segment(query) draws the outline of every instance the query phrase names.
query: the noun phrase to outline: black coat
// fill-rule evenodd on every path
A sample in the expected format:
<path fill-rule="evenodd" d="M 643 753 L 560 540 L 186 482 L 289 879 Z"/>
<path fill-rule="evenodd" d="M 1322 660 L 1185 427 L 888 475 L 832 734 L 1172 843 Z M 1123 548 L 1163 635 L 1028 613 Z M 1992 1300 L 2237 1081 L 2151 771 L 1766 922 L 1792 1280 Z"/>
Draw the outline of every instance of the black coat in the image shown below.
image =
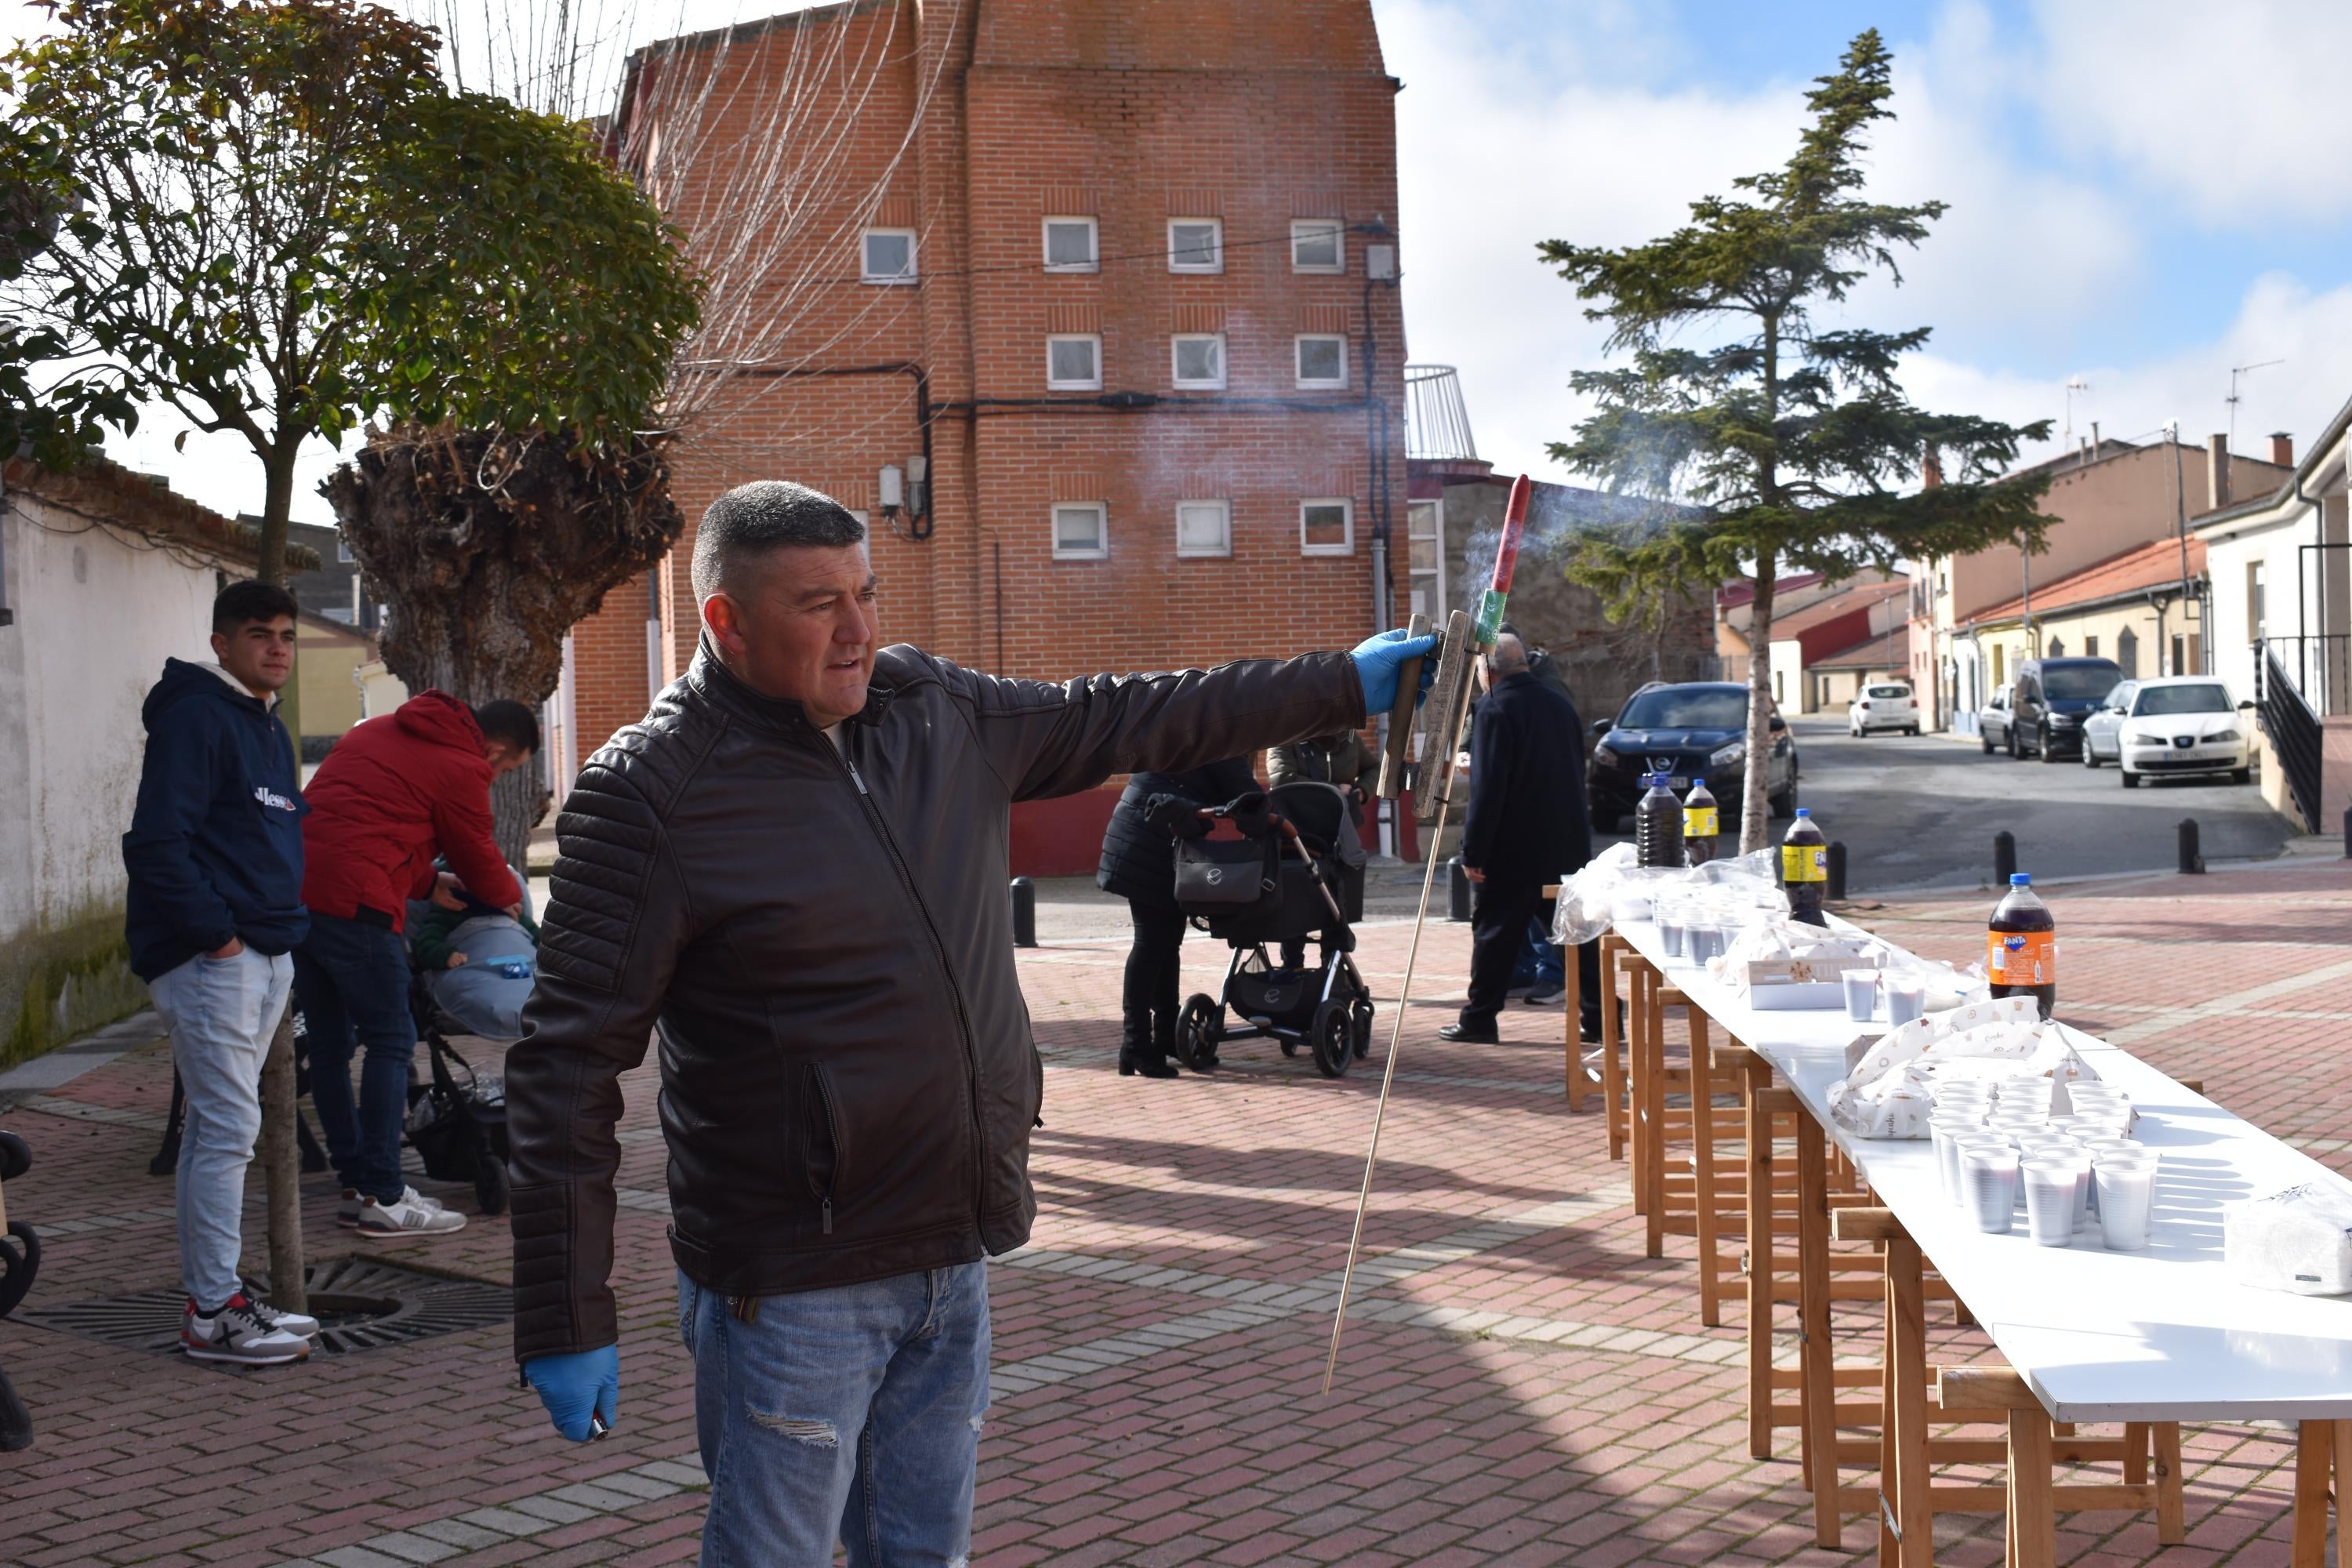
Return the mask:
<path fill-rule="evenodd" d="M 1173 841 L 1169 830 L 1146 820 L 1145 806 L 1155 795 L 1180 795 L 1203 805 L 1220 805 L 1261 787 L 1246 762 L 1237 757 L 1178 773 L 1140 773 L 1131 775 L 1108 825 L 1097 876 L 1097 886 L 1109 892 L 1148 906 L 1173 910 Z"/>
<path fill-rule="evenodd" d="M 1464 864 L 1509 880 L 1549 883 L 1580 868 L 1591 858 L 1591 835 L 1582 780 L 1581 721 L 1571 701 L 1528 672 L 1518 672 L 1498 681 L 1475 709 L 1471 744 L 1471 793 L 1462 849 Z"/>

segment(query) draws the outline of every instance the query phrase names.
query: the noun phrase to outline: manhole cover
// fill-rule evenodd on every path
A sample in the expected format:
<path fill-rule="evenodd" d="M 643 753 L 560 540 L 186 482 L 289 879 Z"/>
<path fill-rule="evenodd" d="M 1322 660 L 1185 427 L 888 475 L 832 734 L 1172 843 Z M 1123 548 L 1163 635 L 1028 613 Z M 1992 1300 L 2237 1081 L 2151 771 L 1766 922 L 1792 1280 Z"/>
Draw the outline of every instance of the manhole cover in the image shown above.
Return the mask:
<path fill-rule="evenodd" d="M 306 1269 L 310 1311 L 321 1323 L 313 1353 L 338 1356 L 508 1322 L 513 1311 L 509 1288 L 474 1280 L 439 1277 L 362 1257 L 314 1263 Z M 174 1287 L 51 1307 L 19 1309 L 15 1321 L 149 1353 L 176 1355 L 185 1296 Z"/>

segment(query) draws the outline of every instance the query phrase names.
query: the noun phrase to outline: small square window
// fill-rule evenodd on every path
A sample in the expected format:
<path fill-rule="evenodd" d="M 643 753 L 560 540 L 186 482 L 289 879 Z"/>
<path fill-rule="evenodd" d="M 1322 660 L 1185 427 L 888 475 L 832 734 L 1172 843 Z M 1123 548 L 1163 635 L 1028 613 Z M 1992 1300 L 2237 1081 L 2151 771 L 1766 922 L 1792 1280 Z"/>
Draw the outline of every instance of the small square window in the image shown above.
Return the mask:
<path fill-rule="evenodd" d="M 1231 555 L 1230 502 L 1223 500 L 1180 502 L 1176 510 L 1176 545 L 1179 557 L 1219 557 Z"/>
<path fill-rule="evenodd" d="M 339 538 L 336 549 L 337 562 L 342 564 L 355 564 L 355 560 L 348 542 Z"/>
<path fill-rule="evenodd" d="M 1337 335 L 1301 335 L 1296 339 L 1296 382 L 1300 388 L 1344 388 L 1347 384 L 1347 339 Z"/>
<path fill-rule="evenodd" d="M 1304 554 L 1348 554 L 1352 552 L 1352 500 L 1345 498 L 1320 498 L 1303 500 L 1300 509 L 1301 550 Z"/>
<path fill-rule="evenodd" d="M 877 228 L 866 230 L 863 238 L 862 281 L 872 284 L 907 284 L 916 282 L 916 233 L 913 229 Z"/>
<path fill-rule="evenodd" d="M 1108 556 L 1107 506 L 1101 502 L 1059 503 L 1052 508 L 1053 545 L 1052 553 L 1055 559 L 1100 559 Z"/>
<path fill-rule="evenodd" d="M 1224 341 L 1223 334 L 1177 334 L 1172 340 L 1172 377 L 1175 387 L 1192 389 L 1223 389 L 1226 384 Z"/>
<path fill-rule="evenodd" d="M 1172 272 L 1217 273 L 1223 271 L 1222 221 L 1215 219 L 1171 219 L 1169 223 L 1169 269 Z"/>
<path fill-rule="evenodd" d="M 1297 273 L 1337 274 L 1346 271 L 1342 225 L 1339 219 L 1303 219 L 1291 222 L 1292 270 Z"/>
<path fill-rule="evenodd" d="M 1092 217 L 1048 217 L 1044 224 L 1045 262 L 1046 270 L 1055 272 L 1091 273 L 1098 270 L 1098 221 Z"/>
<path fill-rule="evenodd" d="M 1101 340 L 1097 335 L 1052 335 L 1047 338 L 1047 387 L 1053 390 L 1099 390 L 1102 384 L 1100 350 Z"/>

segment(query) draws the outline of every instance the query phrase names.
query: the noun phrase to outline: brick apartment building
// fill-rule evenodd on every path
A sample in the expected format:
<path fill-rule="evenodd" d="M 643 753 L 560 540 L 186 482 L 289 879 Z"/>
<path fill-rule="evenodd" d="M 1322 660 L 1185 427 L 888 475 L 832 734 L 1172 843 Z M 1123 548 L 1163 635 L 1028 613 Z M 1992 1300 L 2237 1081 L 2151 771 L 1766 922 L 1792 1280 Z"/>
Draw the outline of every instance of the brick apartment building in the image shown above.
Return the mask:
<path fill-rule="evenodd" d="M 565 703 L 575 764 L 692 658 L 698 623 L 687 573 L 698 515 L 719 492 L 751 479 L 790 478 L 831 492 L 872 524 L 884 635 L 1000 674 L 1054 679 L 1348 646 L 1402 615 L 1407 572 L 1389 560 L 1389 537 L 1406 505 L 1392 95 L 1366 0 L 856 0 L 658 47 L 637 58 L 636 94 L 657 69 L 705 71 L 749 102 L 814 29 L 860 29 L 845 52 L 881 59 L 845 149 L 861 195 L 790 268 L 834 274 L 775 352 L 781 374 L 740 375 L 680 447 L 676 489 L 689 531 L 660 570 L 618 590 L 574 634 Z M 1015 861 L 1033 873 L 1090 870 L 1112 794 L 1017 812 Z M 722 138 L 698 163 L 730 156 Z"/>

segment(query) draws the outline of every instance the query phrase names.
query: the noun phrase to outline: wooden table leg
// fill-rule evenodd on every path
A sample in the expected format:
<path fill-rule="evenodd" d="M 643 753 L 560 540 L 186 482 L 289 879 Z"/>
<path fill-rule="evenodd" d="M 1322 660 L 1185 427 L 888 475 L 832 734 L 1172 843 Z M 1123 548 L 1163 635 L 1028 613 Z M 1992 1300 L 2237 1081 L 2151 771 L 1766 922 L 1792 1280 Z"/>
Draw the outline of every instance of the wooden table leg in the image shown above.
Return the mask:
<path fill-rule="evenodd" d="M 2052 1429 L 2047 1414 L 2038 1407 L 2011 1409 L 2008 1413 L 2008 1528 L 2010 1540 L 2009 1568 L 2055 1568 L 2054 1538 L 2054 1500 L 2052 1495 Z"/>
<path fill-rule="evenodd" d="M 1801 1427 L 1805 1465 L 1813 1500 L 1817 1545 L 1833 1549 L 1841 1545 L 1832 1349 L 1831 1342 L 1828 1259 L 1829 1221 L 1825 1142 L 1821 1127 L 1808 1115 L 1798 1116 L 1796 1129 L 1799 1194 L 1799 1231 Z"/>
<path fill-rule="evenodd" d="M 1933 1561 L 1927 1429 L 1927 1382 L 1923 1268 L 1921 1250 L 1907 1232 L 1896 1232 L 1886 1239 L 1888 1343 L 1886 1356 L 1890 1384 L 1885 1427 L 1892 1433 L 1895 1458 L 1893 1505 L 1900 1540 L 1900 1561 L 1905 1568 L 1927 1568 Z"/>
<path fill-rule="evenodd" d="M 1772 1202 L 1773 1127 L 1777 1099 L 1795 1107 L 1793 1093 L 1770 1089 L 1770 1065 L 1751 1052 L 1742 1067 L 1746 1084 L 1747 1217 L 1748 1244 L 1747 1313 L 1748 1450 L 1753 1458 L 1769 1458 L 1772 1452 L 1773 1287 L 1776 1269 Z"/>
<path fill-rule="evenodd" d="M 1694 1003 L 1686 1008 L 1690 1068 L 1694 1201 L 1696 1205 L 1694 1233 L 1700 1263 L 1701 1322 L 1705 1327 L 1721 1326 L 1723 1285 L 1718 1271 L 1719 1222 L 1715 1145 L 1714 1086 L 1707 1015 Z"/>
<path fill-rule="evenodd" d="M 1644 1084 L 1642 1099 L 1645 1135 L 1642 1149 L 1638 1178 L 1647 1188 L 1645 1254 L 1650 1258 L 1663 1258 L 1665 1214 L 1664 1169 L 1665 1157 L 1664 1136 L 1665 1084 L 1664 1077 L 1662 978 L 1654 969 L 1644 977 L 1645 1017 L 1636 1032 L 1636 1048 L 1640 1051 Z"/>
<path fill-rule="evenodd" d="M 1581 1057 L 1580 1026 L 1580 966 L 1579 950 L 1573 943 L 1562 946 L 1564 961 L 1564 1074 L 1568 1109 L 1572 1115 L 1583 1111 L 1590 1082 Z"/>
<path fill-rule="evenodd" d="M 2294 1568 L 2325 1568 L 2326 1541 L 2328 1529 L 2330 1474 L 2333 1464 L 2344 1462 L 2341 1456 L 2334 1454 L 2334 1428 L 2346 1423 L 2305 1419 L 2298 1427 L 2292 1542 L 2290 1561 Z"/>
<path fill-rule="evenodd" d="M 1628 964 L 1628 1011 L 1625 1032 L 1626 1074 L 1627 1080 L 1626 1142 L 1635 1213 L 1646 1216 L 1650 1211 L 1650 1192 L 1646 1177 L 1647 1155 L 1652 1131 L 1646 1113 L 1648 1087 L 1647 1058 L 1643 1047 L 1649 1005 L 1651 967 L 1637 959 Z"/>
<path fill-rule="evenodd" d="M 2185 1542 L 2185 1520 L 2180 1431 L 2179 1423 L 2168 1421 L 2153 1424 L 2157 1495 L 2157 1526 L 2159 1543 L 2179 1544 Z"/>
<path fill-rule="evenodd" d="M 2338 1568 L 2352 1568 L 2352 1420 L 2333 1421 L 2332 1443 L 2336 1508 L 2336 1529 Z"/>
<path fill-rule="evenodd" d="M 1613 1161 L 1624 1159 L 1626 1143 L 1626 1089 L 1617 1000 L 1616 953 L 1623 942 L 1612 934 L 1604 934 L 1601 940 L 1600 972 L 1601 1011 L 1601 1084 L 1609 1156 Z"/>

